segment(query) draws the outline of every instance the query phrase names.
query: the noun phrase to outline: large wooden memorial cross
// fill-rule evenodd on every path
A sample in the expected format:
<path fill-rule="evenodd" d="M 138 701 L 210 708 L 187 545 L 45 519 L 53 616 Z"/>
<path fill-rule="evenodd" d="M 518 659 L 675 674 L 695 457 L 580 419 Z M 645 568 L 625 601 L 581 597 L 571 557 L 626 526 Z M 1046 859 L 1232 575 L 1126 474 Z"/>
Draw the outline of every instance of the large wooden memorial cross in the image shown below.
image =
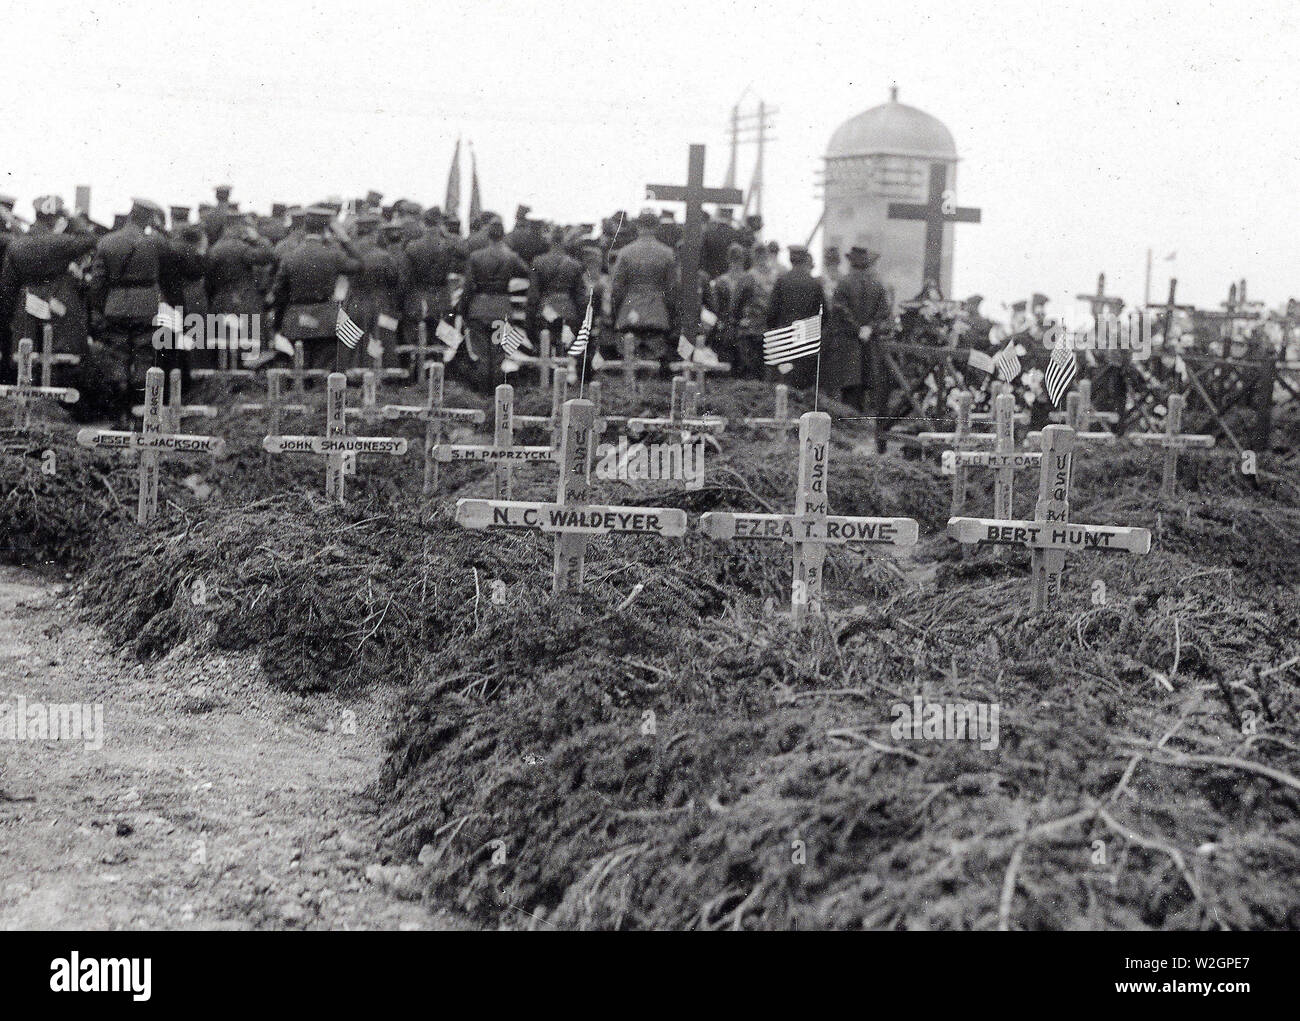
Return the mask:
<path fill-rule="evenodd" d="M 800 419 L 789 414 L 789 387 L 785 384 L 776 384 L 774 391 L 774 412 L 772 417 L 757 417 L 738 419 L 740 425 L 756 429 L 773 429 L 779 432 L 783 438 L 788 434 L 789 430 L 798 428 Z"/>
<path fill-rule="evenodd" d="M 705 145 L 692 143 L 689 148 L 687 183 L 683 186 L 651 184 L 647 186 L 646 199 L 653 202 L 680 202 L 685 204 L 680 263 L 679 316 L 680 332 L 693 346 L 698 338 L 700 315 L 699 261 L 702 243 L 702 205 L 706 203 L 735 207 L 743 202 L 743 192 L 734 188 L 707 188 L 704 184 Z"/>
<path fill-rule="evenodd" d="M 947 536 L 963 544 L 987 543 L 1025 546 L 1031 550 L 1031 610 L 1045 610 L 1059 593 L 1067 552 L 1075 550 L 1119 551 L 1145 555 L 1151 548 L 1151 533 L 1146 528 L 1081 524 L 1069 522 L 1069 496 L 1073 451 L 1073 430 L 1063 425 L 1049 425 L 1044 429 L 1039 493 L 1034 520 L 988 519 L 952 516 L 947 525 Z"/>
<path fill-rule="evenodd" d="M 1212 448 L 1215 444 L 1215 436 L 1206 434 L 1184 434 L 1180 432 L 1186 400 L 1182 394 L 1169 394 L 1167 401 L 1166 430 L 1161 433 L 1143 433 L 1129 434 L 1129 438 L 1139 444 L 1160 446 L 1164 448 L 1162 479 L 1160 494 L 1162 500 L 1173 500 L 1176 493 L 1178 451 L 1188 448 Z"/>
<path fill-rule="evenodd" d="M 80 397 L 79 390 L 69 387 L 33 386 L 33 345 L 31 339 L 24 338 L 19 341 L 17 384 L 13 385 L 0 385 L 0 398 L 14 401 L 14 422 L 16 427 L 23 430 L 30 428 L 32 402 L 41 398 L 50 398 L 67 404 L 76 403 Z"/>
<path fill-rule="evenodd" d="M 370 454 L 405 455 L 408 445 L 405 437 L 349 436 L 346 430 L 346 376 L 342 373 L 330 373 L 327 378 L 327 411 L 326 432 L 325 436 L 283 435 L 268 435 L 263 438 L 262 446 L 270 454 L 307 453 L 327 456 L 325 493 L 328 501 L 342 505 L 345 501 L 345 458 L 350 454 L 366 453 Z"/>
<path fill-rule="evenodd" d="M 1014 430 L 1015 422 L 1015 398 L 1010 394 L 1001 394 L 995 400 L 995 415 L 996 439 L 993 451 L 954 451 L 952 462 L 954 479 L 952 515 L 960 515 L 965 508 L 965 474 L 960 475 L 961 484 L 959 490 L 959 475 L 971 467 L 995 470 L 994 499 L 994 518 L 1010 519 L 1013 512 L 1014 475 L 1017 470 L 1041 465 L 1042 453 L 1036 452 L 1016 451 Z"/>
<path fill-rule="evenodd" d="M 178 433 L 186 417 L 216 418 L 218 413 L 217 408 L 210 405 L 185 405 L 182 396 L 182 372 L 179 368 L 170 370 L 168 377 L 168 395 L 162 411 L 162 427 L 164 432 Z M 143 417 L 146 411 L 147 405 L 134 405 L 131 413 L 136 417 Z"/>
<path fill-rule="evenodd" d="M 930 166 L 928 197 L 924 203 L 889 203 L 887 214 L 889 219 L 922 221 L 926 224 L 923 279 L 941 286 L 942 245 L 945 223 L 981 223 L 981 211 L 975 208 L 957 207 L 951 192 L 947 188 L 948 167 L 944 161 L 933 161 Z"/>
<path fill-rule="evenodd" d="M 509 383 L 496 386 L 493 445 L 437 444 L 432 449 L 432 457 L 439 462 L 466 461 L 495 464 L 496 499 L 508 501 L 512 495 L 512 467 L 514 463 L 559 461 L 556 448 L 549 446 L 514 446 L 513 441 L 513 387 Z"/>
<path fill-rule="evenodd" d="M 676 508 L 594 505 L 584 503 L 590 490 L 595 412 L 590 400 L 569 400 L 562 410 L 562 435 L 559 453 L 560 471 L 555 503 L 501 500 L 459 499 L 456 506 L 456 521 L 464 527 L 537 530 L 555 535 L 552 592 L 557 593 L 582 591 L 584 577 L 586 548 L 591 535 L 634 534 L 674 537 L 684 536 L 687 529 L 686 511 Z"/>
<path fill-rule="evenodd" d="M 699 416 L 695 411 L 699 396 L 698 385 L 682 377 L 674 377 L 671 384 L 670 409 L 668 418 L 636 417 L 629 418 L 627 425 L 629 431 L 635 434 L 647 431 L 679 431 L 683 433 L 698 433 L 714 435 L 724 432 L 727 424 L 727 419 L 711 416 Z"/>
<path fill-rule="evenodd" d="M 551 432 L 551 447 L 558 447 L 561 424 L 562 409 L 567 399 L 568 373 L 556 372 L 551 380 L 552 398 L 551 413 L 547 416 L 525 415 L 514 415 L 512 424 L 516 426 L 538 426 L 546 428 Z"/>
<path fill-rule="evenodd" d="M 414 418 L 426 422 L 424 446 L 425 469 L 423 487 L 423 493 L 427 496 L 436 489 L 438 482 L 438 461 L 433 455 L 434 450 L 443 440 L 446 426 L 450 424 L 481 424 L 485 422 L 485 412 L 477 409 L 449 408 L 444 406 L 444 390 L 445 366 L 439 362 L 431 362 L 427 368 L 428 392 L 426 402 L 421 405 L 384 405 L 380 410 L 386 419 Z"/>
<path fill-rule="evenodd" d="M 1099 273 L 1096 293 L 1091 295 L 1085 294 L 1076 294 L 1077 300 L 1087 302 L 1095 321 L 1099 323 L 1103 321 L 1105 317 L 1118 314 L 1124 304 L 1122 298 L 1105 294 L 1105 273 Z"/>
<path fill-rule="evenodd" d="M 139 490 L 137 508 L 137 522 L 142 525 L 148 524 L 157 514 L 160 452 L 165 451 L 181 453 L 207 452 L 217 455 L 224 449 L 224 441 L 219 437 L 175 432 L 164 428 L 164 406 L 163 402 L 164 374 L 162 369 L 155 367 L 146 372 L 145 397 L 142 431 L 138 432 L 88 428 L 81 429 L 75 438 L 80 446 L 91 448 L 139 451 Z"/>
<path fill-rule="evenodd" d="M 639 371 L 657 372 L 660 366 L 658 361 L 638 358 L 636 354 L 636 336 L 630 332 L 620 335 L 620 347 L 623 357 L 604 361 L 597 352 L 591 359 L 590 367 L 593 372 L 612 371 L 621 371 L 629 392 L 635 396 L 639 391 Z"/>
<path fill-rule="evenodd" d="M 914 546 L 918 536 L 918 522 L 909 518 L 846 517 L 829 514 L 828 491 L 831 418 L 825 412 L 808 412 L 801 416 L 799 432 L 800 455 L 795 510 L 794 514 L 707 512 L 700 516 L 700 531 L 713 540 L 779 540 L 793 545 L 792 619 L 798 626 L 808 613 L 821 613 L 823 596 L 823 566 L 827 545 L 860 544 Z"/>

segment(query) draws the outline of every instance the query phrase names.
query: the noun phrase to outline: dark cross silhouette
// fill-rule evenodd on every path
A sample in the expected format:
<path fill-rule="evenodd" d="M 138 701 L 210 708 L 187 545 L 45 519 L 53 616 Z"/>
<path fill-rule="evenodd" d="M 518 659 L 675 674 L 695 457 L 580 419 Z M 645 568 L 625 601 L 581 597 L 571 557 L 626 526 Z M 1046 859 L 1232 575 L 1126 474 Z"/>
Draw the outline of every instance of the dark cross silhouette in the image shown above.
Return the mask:
<path fill-rule="evenodd" d="M 689 148 L 688 176 L 686 186 L 652 184 L 647 186 L 646 200 L 658 202 L 682 202 L 686 205 L 680 260 L 681 282 L 679 298 L 679 318 L 680 332 L 692 345 L 696 343 L 700 316 L 699 265 L 702 237 L 702 203 L 734 206 L 743 202 L 743 192 L 734 188 L 705 188 L 704 180 L 705 145 L 692 143 Z"/>
<path fill-rule="evenodd" d="M 1088 302 L 1093 316 L 1099 321 L 1105 313 L 1117 314 L 1122 308 L 1124 303 L 1122 299 L 1116 296 L 1105 295 L 1105 276 L 1102 272 L 1098 277 L 1097 290 L 1094 295 L 1082 294 L 1075 295 L 1079 301 Z"/>
<path fill-rule="evenodd" d="M 958 222 L 981 223 L 981 210 L 974 208 L 957 207 L 954 198 L 947 190 L 947 164 L 941 161 L 931 162 L 928 198 L 924 204 L 906 203 L 889 203 L 888 217 L 892 219 L 924 221 L 926 225 L 925 250 L 923 280 L 940 284 L 942 243 L 944 224 Z"/>

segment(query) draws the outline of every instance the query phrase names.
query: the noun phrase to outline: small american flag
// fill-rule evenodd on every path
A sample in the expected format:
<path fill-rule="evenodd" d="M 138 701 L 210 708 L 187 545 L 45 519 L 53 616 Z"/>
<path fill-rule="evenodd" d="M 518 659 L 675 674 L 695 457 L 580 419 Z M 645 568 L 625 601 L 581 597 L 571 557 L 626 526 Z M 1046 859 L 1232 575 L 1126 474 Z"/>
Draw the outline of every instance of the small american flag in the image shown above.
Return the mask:
<path fill-rule="evenodd" d="M 342 307 L 339 307 L 336 322 L 336 334 L 339 340 L 348 348 L 354 350 L 364 334 Z"/>
<path fill-rule="evenodd" d="M 1010 342 L 996 355 L 994 361 L 999 374 L 1007 382 L 1013 381 L 1021 372 L 1021 363 L 1017 355 L 1014 342 Z"/>
<path fill-rule="evenodd" d="M 1044 377 L 1045 386 L 1054 406 L 1059 406 L 1061 399 L 1068 390 L 1078 372 L 1078 363 L 1073 349 L 1068 342 L 1061 342 L 1054 350 Z"/>
<path fill-rule="evenodd" d="M 521 346 L 528 343 L 526 335 L 518 327 L 504 320 L 498 320 L 494 325 L 494 332 L 492 336 L 492 342 L 502 348 L 504 356 L 511 359 L 517 354 Z"/>
<path fill-rule="evenodd" d="M 817 315 L 796 321 L 788 326 L 766 331 L 763 338 L 764 360 L 766 365 L 775 366 L 790 362 L 800 358 L 819 353 L 821 344 L 821 315 Z"/>
<path fill-rule="evenodd" d="M 578 357 L 584 355 L 588 345 L 590 336 L 593 312 L 591 300 L 590 300 L 582 323 L 573 342 L 566 353 L 571 357 Z"/>

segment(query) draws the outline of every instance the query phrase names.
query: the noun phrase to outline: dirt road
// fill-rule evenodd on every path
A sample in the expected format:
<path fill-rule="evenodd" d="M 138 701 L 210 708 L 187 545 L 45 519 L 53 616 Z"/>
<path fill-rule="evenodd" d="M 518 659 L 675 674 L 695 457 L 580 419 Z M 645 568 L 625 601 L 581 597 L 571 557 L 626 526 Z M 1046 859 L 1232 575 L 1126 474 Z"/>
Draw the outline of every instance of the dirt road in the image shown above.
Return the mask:
<path fill-rule="evenodd" d="M 380 765 L 393 692 L 378 688 L 353 701 L 324 696 L 298 697 L 270 688 L 248 658 L 200 656 L 183 646 L 159 663 L 143 665 L 116 655 L 95 629 L 77 623 L 62 586 L 20 569 L 0 567 L 0 928 L 442 928 L 456 925 L 454 917 L 430 914 L 416 899 L 409 871 L 386 864 L 377 850 L 372 805 L 364 792 Z M 42 740 L 33 719 L 49 720 L 51 704 L 76 706 L 88 726 L 76 740 Z"/>

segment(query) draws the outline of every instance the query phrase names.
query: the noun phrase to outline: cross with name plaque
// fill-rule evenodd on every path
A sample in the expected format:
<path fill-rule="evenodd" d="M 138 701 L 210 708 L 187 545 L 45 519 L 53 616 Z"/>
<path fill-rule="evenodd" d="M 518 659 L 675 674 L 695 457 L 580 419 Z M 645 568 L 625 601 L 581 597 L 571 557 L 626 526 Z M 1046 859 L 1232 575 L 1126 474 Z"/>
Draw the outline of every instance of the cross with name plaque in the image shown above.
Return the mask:
<path fill-rule="evenodd" d="M 964 484 L 959 492 L 956 473 L 972 467 L 995 470 L 994 499 L 994 518 L 1008 519 L 1012 516 L 1014 480 L 1015 472 L 1021 469 L 1040 466 L 1042 457 L 1040 452 L 1016 452 L 1014 435 L 1015 413 L 1015 398 L 1009 394 L 1001 394 L 995 400 L 996 439 L 993 451 L 945 451 L 945 464 L 951 452 L 954 481 L 952 515 L 959 515 L 964 509 L 966 493 Z"/>
<path fill-rule="evenodd" d="M 494 439 L 492 445 L 438 444 L 432 448 L 432 457 L 439 462 L 465 461 L 495 464 L 496 499 L 508 501 L 512 495 L 512 466 L 517 463 L 534 462 L 558 462 L 557 448 L 546 446 L 514 446 L 513 441 L 513 387 L 509 384 L 497 385 L 495 393 Z"/>
<path fill-rule="evenodd" d="M 683 433 L 700 433 L 714 435 L 724 432 L 727 424 L 727 419 L 713 416 L 699 416 L 696 412 L 699 396 L 698 384 L 680 376 L 672 378 L 669 415 L 665 418 L 639 417 L 629 418 L 627 425 L 630 432 L 637 434 L 647 431 L 679 431 Z"/>
<path fill-rule="evenodd" d="M 185 417 L 216 418 L 218 413 L 216 407 L 209 405 L 185 405 L 182 398 L 182 373 L 180 369 L 171 369 L 168 375 L 168 399 L 162 409 L 162 426 L 164 431 L 178 433 Z M 146 405 L 133 405 L 132 412 L 133 416 L 142 418 L 145 413 Z"/>
<path fill-rule="evenodd" d="M 827 485 L 831 419 L 825 412 L 808 412 L 801 416 L 799 432 L 800 453 L 795 512 L 791 514 L 707 512 L 700 516 L 699 531 L 713 540 L 778 540 L 791 544 L 793 553 L 792 616 L 795 626 L 801 625 L 808 613 L 821 614 L 823 595 L 823 566 L 827 545 L 857 544 L 915 546 L 919 532 L 917 521 L 907 518 L 846 517 L 829 514 Z"/>
<path fill-rule="evenodd" d="M 0 385 L 0 398 L 14 401 L 14 422 L 16 427 L 23 430 L 30 428 L 32 402 L 41 398 L 51 398 L 66 404 L 76 403 L 80 397 L 79 390 L 69 387 L 33 386 L 33 345 L 29 337 L 19 340 L 17 385 Z"/>
<path fill-rule="evenodd" d="M 442 363 L 434 362 L 427 366 L 428 395 L 424 405 L 385 405 L 380 409 L 384 418 L 392 420 L 407 418 L 422 420 L 426 423 L 424 446 L 425 470 L 422 492 L 427 496 L 436 489 L 438 482 L 438 462 L 432 451 L 442 442 L 446 426 L 450 424 L 482 424 L 485 420 L 485 413 L 478 409 L 449 408 L 444 406 L 444 389 L 445 367 Z"/>
<path fill-rule="evenodd" d="M 541 531 L 555 536 L 552 587 L 553 593 L 580 592 L 583 588 L 586 548 L 592 535 L 633 534 L 673 537 L 683 536 L 687 529 L 686 511 L 676 508 L 594 505 L 584 503 L 590 491 L 595 415 L 594 405 L 589 400 L 567 400 L 562 411 L 562 434 L 559 452 L 560 472 L 555 503 L 500 500 L 459 499 L 456 506 L 456 522 L 464 527 L 478 529 L 502 528 Z"/>

